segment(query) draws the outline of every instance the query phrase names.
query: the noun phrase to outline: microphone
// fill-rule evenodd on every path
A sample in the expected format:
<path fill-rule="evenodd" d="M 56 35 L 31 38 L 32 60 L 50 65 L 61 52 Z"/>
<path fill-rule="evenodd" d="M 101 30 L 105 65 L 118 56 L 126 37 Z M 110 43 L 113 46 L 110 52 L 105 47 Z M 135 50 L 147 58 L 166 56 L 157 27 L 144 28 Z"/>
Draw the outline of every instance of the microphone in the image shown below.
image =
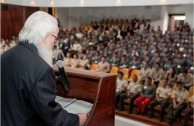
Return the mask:
<path fill-rule="evenodd" d="M 65 63 L 61 60 L 58 60 L 56 63 L 57 66 L 59 70 L 60 76 L 61 77 L 56 78 L 62 82 L 65 90 L 66 91 L 70 90 L 69 89 L 69 85 L 66 73 L 65 72 L 63 65 Z"/>

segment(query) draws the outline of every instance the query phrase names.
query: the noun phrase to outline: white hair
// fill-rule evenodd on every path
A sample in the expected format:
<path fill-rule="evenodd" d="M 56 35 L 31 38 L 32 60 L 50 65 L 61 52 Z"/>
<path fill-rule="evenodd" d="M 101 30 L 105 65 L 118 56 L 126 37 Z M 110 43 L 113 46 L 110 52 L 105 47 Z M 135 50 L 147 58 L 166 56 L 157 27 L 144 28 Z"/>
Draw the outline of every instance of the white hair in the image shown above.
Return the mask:
<path fill-rule="evenodd" d="M 47 33 L 54 33 L 58 28 L 58 23 L 56 19 L 47 13 L 42 11 L 38 11 L 34 13 L 26 20 L 26 21 L 23 28 L 22 29 L 19 34 L 19 40 L 22 42 L 27 41 L 28 43 L 32 43 L 37 46 L 44 38 Z"/>

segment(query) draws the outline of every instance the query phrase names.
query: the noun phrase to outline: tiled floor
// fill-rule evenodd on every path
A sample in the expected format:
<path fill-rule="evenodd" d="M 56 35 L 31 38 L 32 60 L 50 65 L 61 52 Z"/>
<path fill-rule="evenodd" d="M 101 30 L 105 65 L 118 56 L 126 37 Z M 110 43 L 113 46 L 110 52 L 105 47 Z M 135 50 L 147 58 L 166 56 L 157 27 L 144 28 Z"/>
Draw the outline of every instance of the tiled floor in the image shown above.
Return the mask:
<path fill-rule="evenodd" d="M 136 121 L 124 118 L 120 116 L 117 116 L 116 114 L 115 119 L 115 126 L 149 126 L 149 125 Z"/>

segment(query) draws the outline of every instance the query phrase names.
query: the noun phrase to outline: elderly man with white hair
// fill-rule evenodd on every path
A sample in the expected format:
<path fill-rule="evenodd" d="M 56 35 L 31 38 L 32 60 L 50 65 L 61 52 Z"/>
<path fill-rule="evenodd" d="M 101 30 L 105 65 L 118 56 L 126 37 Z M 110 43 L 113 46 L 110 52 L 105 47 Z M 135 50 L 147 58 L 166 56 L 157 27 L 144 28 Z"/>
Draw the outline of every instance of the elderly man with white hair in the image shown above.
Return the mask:
<path fill-rule="evenodd" d="M 57 41 L 57 36 L 59 31 L 58 26 L 57 20 L 46 12 L 39 11 L 32 14 L 26 21 L 22 29 L 19 34 L 19 44 L 5 52 L 1 57 L 1 70 L 2 74 L 1 76 L 2 80 L 1 91 L 1 121 L 2 126 L 76 126 L 83 125 L 87 118 L 86 114 L 81 113 L 79 114 L 73 114 L 69 113 L 62 108 L 55 100 L 56 95 L 55 86 L 55 76 L 54 72 L 52 68 L 52 50 L 54 45 Z"/>

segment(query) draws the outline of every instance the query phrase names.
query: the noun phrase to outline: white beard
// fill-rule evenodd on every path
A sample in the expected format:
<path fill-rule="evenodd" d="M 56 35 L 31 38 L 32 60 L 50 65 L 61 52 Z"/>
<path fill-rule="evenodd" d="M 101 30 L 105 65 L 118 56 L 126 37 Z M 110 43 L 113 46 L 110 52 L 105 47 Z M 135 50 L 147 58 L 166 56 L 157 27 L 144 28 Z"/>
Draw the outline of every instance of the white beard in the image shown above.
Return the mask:
<path fill-rule="evenodd" d="M 38 49 L 39 54 L 42 59 L 45 60 L 52 68 L 53 63 L 52 65 L 52 49 L 49 48 L 49 45 L 42 45 L 44 46 L 39 46 Z"/>

